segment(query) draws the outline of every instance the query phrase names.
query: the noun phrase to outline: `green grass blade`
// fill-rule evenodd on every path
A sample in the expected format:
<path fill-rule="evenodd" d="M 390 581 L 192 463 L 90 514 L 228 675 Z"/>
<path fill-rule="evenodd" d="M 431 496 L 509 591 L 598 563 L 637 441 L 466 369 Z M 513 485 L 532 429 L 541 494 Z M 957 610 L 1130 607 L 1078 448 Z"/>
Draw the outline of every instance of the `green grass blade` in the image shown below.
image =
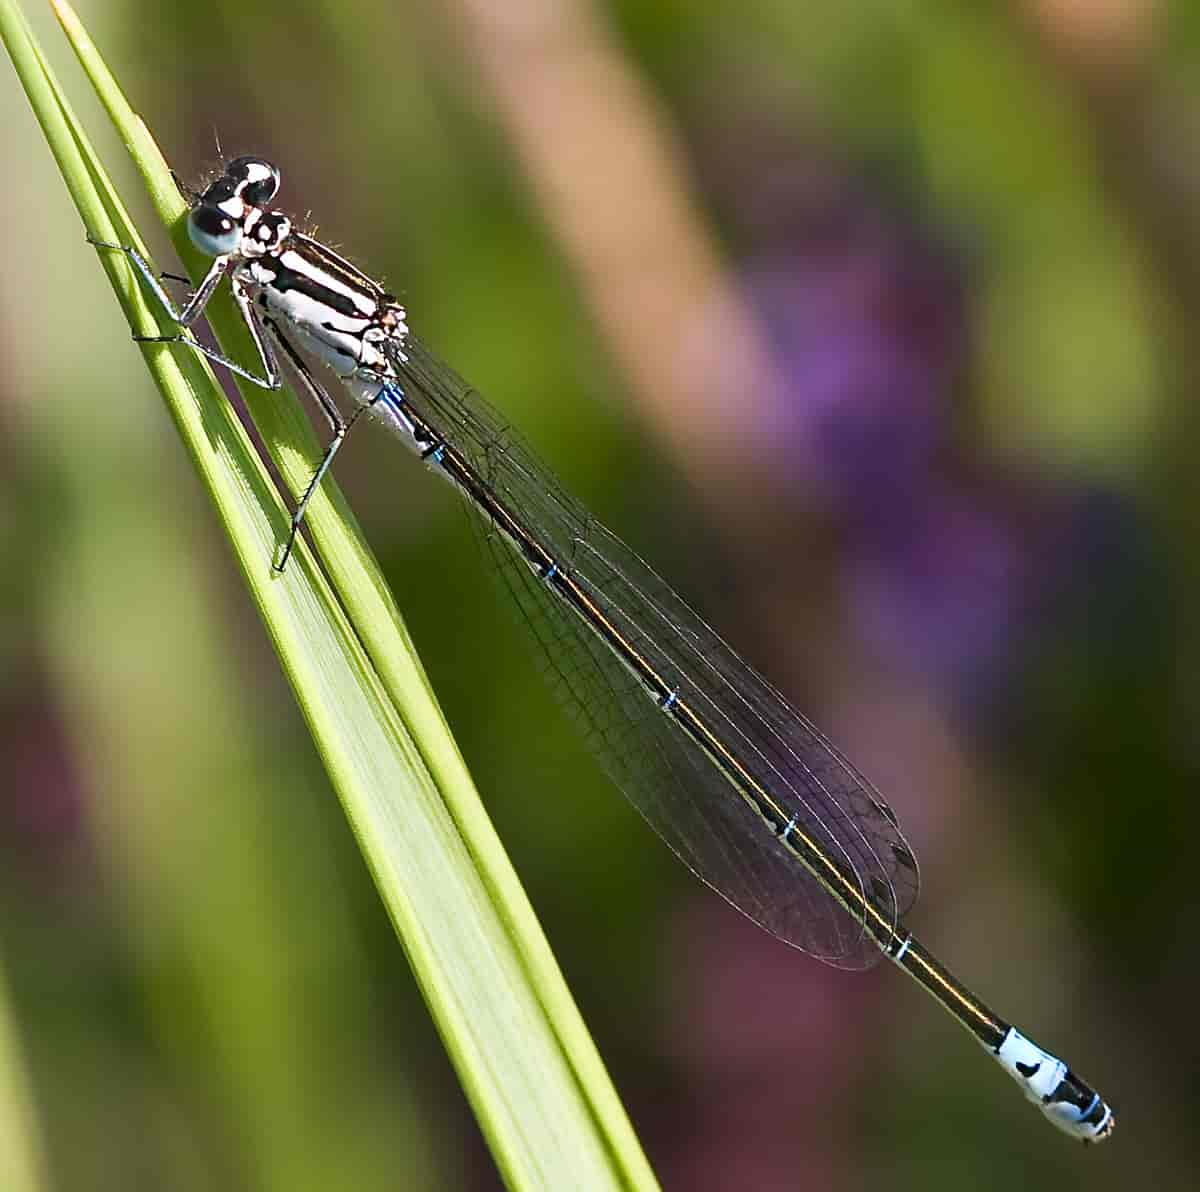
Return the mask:
<path fill-rule="evenodd" d="M 150 345 L 142 351 L 211 497 L 459 1075 L 505 1179 L 513 1187 L 650 1187 L 655 1182 L 514 874 L 496 841 L 378 571 L 346 507 L 332 485 L 313 504 L 310 521 L 333 587 L 301 543 L 285 576 L 274 576 L 268 564 L 286 529 L 286 515 L 264 467 L 205 364 L 189 353 Z M 139 239 L 57 86 L 13 0 L 0 0 L 0 30 L 89 235 L 139 245 Z M 122 97 L 71 11 L 59 5 L 59 17 L 140 169 L 190 268 L 197 263 L 181 235 L 182 203 L 152 139 Z M 255 419 L 293 488 L 309 475 L 317 446 L 296 401 L 247 394 Z M 103 252 L 100 259 L 135 330 L 153 331 L 157 318 L 122 258 Z M 226 350 L 238 356 L 243 347 L 229 302 L 214 303 L 212 323 Z"/>
<path fill-rule="evenodd" d="M 47 1186 L 44 1174 L 41 1144 L 16 1028 L 8 998 L 8 990 L 4 972 L 0 968 L 0 1186 L 10 1192 L 38 1192 Z"/>

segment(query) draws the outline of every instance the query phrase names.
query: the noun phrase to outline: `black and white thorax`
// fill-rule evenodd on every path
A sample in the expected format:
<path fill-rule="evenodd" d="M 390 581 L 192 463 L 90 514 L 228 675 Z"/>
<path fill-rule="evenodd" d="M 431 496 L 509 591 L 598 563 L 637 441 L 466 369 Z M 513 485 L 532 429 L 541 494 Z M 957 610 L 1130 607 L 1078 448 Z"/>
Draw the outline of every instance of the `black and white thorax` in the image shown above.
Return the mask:
<path fill-rule="evenodd" d="M 334 371 L 343 381 L 379 382 L 391 376 L 393 355 L 401 352 L 407 329 L 404 309 L 378 285 L 348 270 L 340 259 L 324 246 L 294 231 L 289 218 L 278 211 L 250 213 L 243 241 L 243 257 L 231 275 L 234 284 L 245 288 L 267 322 Z"/>
<path fill-rule="evenodd" d="M 408 331 L 404 308 L 386 290 L 329 247 L 295 229 L 288 214 L 264 207 L 278 188 L 278 172 L 258 158 L 236 160 L 198 199 L 189 218 L 189 235 L 198 248 L 221 261 L 248 322 L 260 320 L 294 363 L 296 348 L 332 369 L 360 402 L 371 403 L 382 385 L 395 377 L 394 361 L 404 359 L 403 344 Z M 269 346 L 264 350 L 269 373 L 273 362 Z"/>

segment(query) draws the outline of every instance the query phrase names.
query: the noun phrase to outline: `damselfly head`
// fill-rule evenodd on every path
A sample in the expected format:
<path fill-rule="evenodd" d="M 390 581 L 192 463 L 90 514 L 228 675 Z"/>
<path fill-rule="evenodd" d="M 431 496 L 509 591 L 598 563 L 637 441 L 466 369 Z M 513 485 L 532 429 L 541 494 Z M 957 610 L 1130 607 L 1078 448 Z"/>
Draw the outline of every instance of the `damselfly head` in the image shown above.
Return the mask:
<path fill-rule="evenodd" d="M 257 217 L 278 191 L 280 179 L 279 169 L 266 159 L 250 156 L 235 158 L 227 164 L 223 173 L 208 186 L 190 212 L 188 220 L 189 237 L 200 251 L 211 257 L 227 256 L 241 250 L 243 237 L 253 217 Z"/>

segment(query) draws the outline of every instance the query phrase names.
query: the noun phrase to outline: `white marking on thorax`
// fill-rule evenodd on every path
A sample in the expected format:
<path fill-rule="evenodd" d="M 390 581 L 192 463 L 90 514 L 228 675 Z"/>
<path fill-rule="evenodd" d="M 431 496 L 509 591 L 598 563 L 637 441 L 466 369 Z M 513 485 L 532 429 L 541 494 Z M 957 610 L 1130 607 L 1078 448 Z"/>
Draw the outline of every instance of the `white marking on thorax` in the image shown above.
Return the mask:
<path fill-rule="evenodd" d="M 297 288 L 282 289 L 274 284 L 276 276 L 270 258 L 248 263 L 246 273 L 268 315 L 275 317 L 284 333 L 297 341 L 303 349 L 313 354 L 343 378 L 350 376 L 362 365 L 378 363 L 379 354 L 365 342 L 364 335 L 374 324 L 375 304 L 360 317 L 348 315 L 316 297 Z M 361 309 L 364 304 L 357 300 L 354 305 Z"/>
<path fill-rule="evenodd" d="M 340 278 L 290 248 L 276 256 L 270 252 L 242 263 L 236 275 L 284 336 L 331 369 L 349 386 L 357 401 L 370 404 L 379 390 L 380 379 L 394 376 L 393 365 L 383 346 L 400 343 L 406 331 L 403 309 L 391 302 L 382 305 L 375 294 Z"/>
<path fill-rule="evenodd" d="M 378 312 L 378 304 L 372 295 L 363 292 L 362 288 L 349 285 L 293 250 L 287 250 L 280 255 L 280 263 L 286 268 L 307 276 L 316 284 L 334 293 L 351 300 L 365 318 L 374 318 Z"/>

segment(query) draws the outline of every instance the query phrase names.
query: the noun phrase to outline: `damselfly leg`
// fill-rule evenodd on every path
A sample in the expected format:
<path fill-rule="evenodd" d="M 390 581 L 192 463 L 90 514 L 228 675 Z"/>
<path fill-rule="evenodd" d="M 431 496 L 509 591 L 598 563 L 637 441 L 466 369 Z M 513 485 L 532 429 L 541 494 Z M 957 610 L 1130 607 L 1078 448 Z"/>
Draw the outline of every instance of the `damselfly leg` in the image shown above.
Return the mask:
<path fill-rule="evenodd" d="M 134 267 L 153 296 L 170 319 L 184 329 L 190 328 L 202 314 L 229 266 L 228 260 L 217 259 L 182 307 L 177 305 L 160 281 L 160 276 L 190 283 L 190 279 L 174 274 L 157 274 L 137 249 L 129 246 L 88 238 L 95 247 L 123 253 Z M 257 386 L 274 391 L 281 387 L 282 382 L 274 356 L 251 309 L 248 296 L 234 285 L 234 297 L 250 332 L 263 368 L 263 375 L 255 374 L 224 354 L 183 333 L 159 336 L 133 335 L 135 342 L 158 343 L 181 343 Z"/>
<path fill-rule="evenodd" d="M 358 405 L 347 420 L 326 390 L 317 380 L 310 367 L 273 320 L 267 319 L 266 326 L 301 382 L 330 424 L 332 436 L 312 477 L 300 497 L 292 516 L 289 536 L 278 561 L 272 565 L 281 574 L 290 557 L 309 504 L 351 429 L 369 405 Z"/>
<path fill-rule="evenodd" d="M 271 564 L 278 573 L 285 569 L 311 500 L 349 432 L 368 405 L 359 405 L 347 420 L 327 390 L 316 378 L 307 363 L 272 319 L 263 319 L 255 309 L 251 298 L 235 276 L 230 278 L 231 290 L 242 319 L 250 335 L 262 367 L 261 375 L 250 371 L 225 354 L 211 348 L 186 333 L 156 336 L 133 335 L 136 343 L 180 343 L 260 388 L 278 392 L 283 382 L 274 346 L 278 345 L 303 387 L 324 415 L 332 433 L 314 473 L 301 494 L 291 518 L 288 536 L 278 559 Z M 180 275 L 156 272 L 134 247 L 88 239 L 96 247 L 124 253 L 166 315 L 187 330 L 203 313 L 229 267 L 228 259 L 217 259 L 182 308 L 175 303 L 159 279 L 170 279 L 190 284 L 190 279 Z"/>

